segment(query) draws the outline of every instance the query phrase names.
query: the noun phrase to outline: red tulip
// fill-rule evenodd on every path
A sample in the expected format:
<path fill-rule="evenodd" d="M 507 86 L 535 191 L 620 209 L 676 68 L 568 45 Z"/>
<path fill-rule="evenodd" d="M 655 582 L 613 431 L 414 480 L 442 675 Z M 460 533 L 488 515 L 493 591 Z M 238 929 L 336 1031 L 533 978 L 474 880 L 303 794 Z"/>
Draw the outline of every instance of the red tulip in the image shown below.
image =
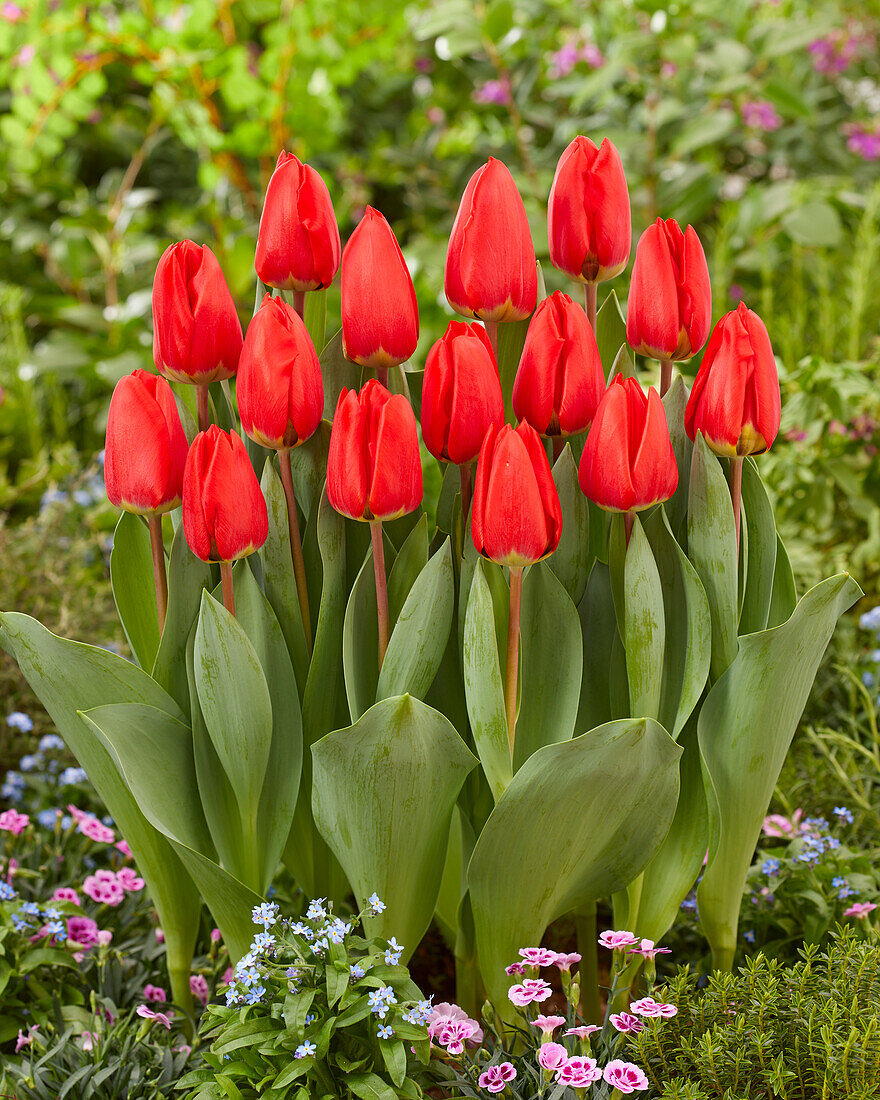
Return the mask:
<path fill-rule="evenodd" d="M 201 560 L 227 562 L 247 556 L 263 545 L 268 535 L 268 521 L 266 504 L 244 444 L 236 432 L 225 432 L 216 425 L 196 435 L 187 457 L 183 488 L 183 520 L 185 536 L 191 549 Z"/>
<path fill-rule="evenodd" d="M 280 299 L 266 294 L 247 331 L 236 379 L 236 394 L 243 431 L 262 446 L 280 450 L 295 447 L 309 439 L 320 423 L 323 411 L 323 384 L 318 358 L 305 325 L 297 313 Z"/>
<path fill-rule="evenodd" d="M 360 365 L 383 369 L 401 364 L 412 356 L 417 346 L 419 330 L 418 307 L 411 277 L 395 235 L 383 214 L 368 206 L 365 215 L 348 241 L 343 254 L 341 286 L 342 331 L 345 356 Z"/>
<path fill-rule="evenodd" d="M 459 314 L 496 322 L 516 321 L 528 317 L 535 308 L 537 297 L 537 278 L 535 254 L 524 204 L 511 174 L 501 161 L 492 158 L 475 172 L 465 188 L 450 236 L 445 266 L 445 293 L 451 307 Z"/>
<path fill-rule="evenodd" d="M 330 196 L 324 181 L 315 169 L 299 161 L 295 155 L 282 151 L 268 185 L 259 230 L 255 262 L 257 276 L 267 286 L 302 292 L 316 290 L 330 285 L 340 265 L 341 245 L 338 227 Z"/>
<path fill-rule="evenodd" d="M 359 520 L 389 520 L 415 510 L 422 501 L 423 486 L 416 420 L 410 405 L 403 395 L 393 395 L 376 380 L 369 380 L 358 393 L 344 389 L 340 393 L 333 422 L 327 464 L 327 493 L 330 504 L 340 513 Z"/>
<path fill-rule="evenodd" d="M 587 430 L 605 390 L 605 380 L 595 336 L 584 310 L 567 295 L 558 291 L 540 303 L 530 323 L 513 389 L 513 408 L 517 417 L 528 422 L 542 435 L 566 436 Z"/>
<path fill-rule="evenodd" d="M 629 195 L 619 152 L 606 137 L 599 148 L 587 137 L 578 135 L 560 157 L 550 192 L 548 210 L 549 251 L 552 264 L 575 280 L 587 283 L 597 283 L 611 279 L 622 271 L 628 262 L 631 244 L 631 215 Z"/>
<path fill-rule="evenodd" d="M 475 460 L 490 424 L 500 429 L 504 422 L 504 405 L 498 369 L 489 339 L 482 325 L 451 321 L 443 337 L 434 344 L 428 355 L 424 373 L 421 408 L 423 439 L 428 450 L 439 460 L 461 465 Z"/>
<path fill-rule="evenodd" d="M 650 388 L 646 395 L 636 380 L 617 375 L 609 386 L 600 404 L 586 441 L 579 469 L 579 483 L 584 494 L 603 509 L 622 512 L 643 510 L 672 496 L 678 485 L 678 472 L 663 406 L 656 389 Z"/>
<path fill-rule="evenodd" d="M 766 327 L 759 316 L 741 302 L 736 310 L 726 314 L 715 326 L 695 380 L 685 414 L 685 428 L 692 440 L 701 431 L 709 447 L 717 454 L 731 457 L 759 454 L 769 449 L 778 433 L 781 414 L 780 388 L 775 360 Z"/>
<path fill-rule="evenodd" d="M 558 545 L 562 528 L 561 506 L 546 453 L 538 435 L 528 423 L 521 423 L 515 430 L 507 423 L 497 430 L 494 425 L 489 428 L 479 455 L 472 511 L 472 535 L 475 546 L 480 554 L 500 564 L 518 568 L 531 564 L 551 554 Z"/>
<path fill-rule="evenodd" d="M 172 380 L 206 385 L 215 380 L 228 378 L 235 374 L 242 346 L 242 330 L 232 297 L 218 262 L 210 248 L 185 240 L 170 246 L 163 254 L 157 266 L 153 285 L 154 361 L 158 370 Z"/>
<path fill-rule="evenodd" d="M 659 219 L 643 233 L 637 247 L 627 307 L 627 341 L 635 351 L 660 360 L 688 360 L 702 348 L 709 334 L 711 318 L 711 286 L 705 255 L 697 234 L 690 225 L 683 234 L 677 221 Z"/>
<path fill-rule="evenodd" d="M 117 383 L 111 399 L 107 421 L 104 472 L 108 498 L 113 504 L 138 514 L 162 513 L 177 507 L 181 501 L 183 476 L 188 447 L 171 387 L 165 379 L 146 371 L 138 369 Z"/>

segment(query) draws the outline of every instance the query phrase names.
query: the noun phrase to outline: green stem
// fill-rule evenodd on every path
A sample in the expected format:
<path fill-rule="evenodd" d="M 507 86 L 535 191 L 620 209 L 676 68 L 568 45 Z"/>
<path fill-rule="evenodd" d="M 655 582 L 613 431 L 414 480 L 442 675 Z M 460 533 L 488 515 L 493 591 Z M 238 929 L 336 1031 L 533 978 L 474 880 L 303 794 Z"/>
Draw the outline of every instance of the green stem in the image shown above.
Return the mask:
<path fill-rule="evenodd" d="M 519 663 L 520 626 L 523 567 L 510 566 L 510 603 L 508 629 L 505 687 L 505 702 L 511 762 L 514 756 L 518 667 Z"/>
<path fill-rule="evenodd" d="M 471 501 L 472 481 L 471 463 L 463 463 L 459 465 L 460 476 L 462 513 L 463 521 L 466 523 Z"/>
<path fill-rule="evenodd" d="M 475 955 L 471 954 L 465 956 L 455 955 L 455 1002 L 468 1013 L 472 1019 L 479 1019 L 481 1003 L 481 981 Z"/>
<path fill-rule="evenodd" d="M 160 637 L 164 629 L 168 599 L 168 587 L 162 530 L 162 516 L 158 514 L 150 514 L 148 520 L 153 564 L 159 631 Z"/>
<path fill-rule="evenodd" d="M 635 513 L 631 511 L 624 512 L 624 521 L 626 544 L 628 546 L 634 525 Z"/>
<path fill-rule="evenodd" d="M 598 978 L 598 947 L 596 905 L 594 901 L 575 912 L 575 922 L 578 950 L 582 957 L 579 969 L 579 976 L 581 992 L 581 1009 L 585 1022 L 592 1024 L 602 1024 L 602 1014 Z"/>
<path fill-rule="evenodd" d="M 673 367 L 673 361 L 669 359 L 663 359 L 659 361 L 661 365 L 660 388 L 660 396 L 663 397 L 669 389 L 672 381 Z"/>
<path fill-rule="evenodd" d="M 286 500 L 292 561 L 307 651 L 311 656 L 312 648 L 312 637 L 309 602 L 304 560 L 293 481 L 289 449 L 279 450 L 279 461 L 281 478 Z"/>
<path fill-rule="evenodd" d="M 176 935 L 172 929 L 166 927 L 165 933 L 166 967 L 169 975 L 173 1001 L 187 1014 L 184 1027 L 187 1040 L 191 1039 L 193 1034 L 192 1015 L 193 1002 L 190 986 L 190 978 L 192 963 L 192 953 L 183 943 L 182 939 Z"/>
<path fill-rule="evenodd" d="M 587 316 L 595 335 L 596 330 L 598 285 L 594 282 L 584 284 L 585 298 L 585 305 Z"/>
<path fill-rule="evenodd" d="M 736 946 L 735 942 L 731 944 L 721 944 L 714 947 L 712 955 L 713 969 L 726 972 L 731 972 L 733 968 Z"/>
<path fill-rule="evenodd" d="M 382 666 L 390 638 L 390 621 L 382 528 L 382 521 L 374 521 L 370 523 L 377 603 L 378 633 L 378 662 L 380 671 Z"/>
<path fill-rule="evenodd" d="M 734 515 L 737 551 L 739 551 L 740 545 L 741 515 L 742 480 L 743 458 L 738 456 L 731 460 L 731 472 L 730 491 Z"/>
<path fill-rule="evenodd" d="M 554 466 L 561 455 L 565 445 L 565 438 L 561 435 L 555 435 L 551 437 L 552 443 L 552 459 Z"/>
<path fill-rule="evenodd" d="M 388 367 L 377 367 L 377 378 L 380 384 L 386 388 L 388 385 Z"/>
<path fill-rule="evenodd" d="M 483 322 L 495 356 L 496 362 L 499 362 L 499 354 L 498 331 L 499 321 L 488 321 Z"/>
<path fill-rule="evenodd" d="M 223 601 L 224 605 L 231 615 L 235 618 L 235 606 L 232 567 L 232 561 L 220 562 Z"/>
<path fill-rule="evenodd" d="M 292 290 L 292 304 L 295 311 L 301 319 L 304 319 L 305 299 L 305 291 Z"/>
<path fill-rule="evenodd" d="M 208 429 L 210 423 L 209 400 L 209 392 L 207 384 L 196 384 L 198 421 L 198 427 L 200 432 Z"/>

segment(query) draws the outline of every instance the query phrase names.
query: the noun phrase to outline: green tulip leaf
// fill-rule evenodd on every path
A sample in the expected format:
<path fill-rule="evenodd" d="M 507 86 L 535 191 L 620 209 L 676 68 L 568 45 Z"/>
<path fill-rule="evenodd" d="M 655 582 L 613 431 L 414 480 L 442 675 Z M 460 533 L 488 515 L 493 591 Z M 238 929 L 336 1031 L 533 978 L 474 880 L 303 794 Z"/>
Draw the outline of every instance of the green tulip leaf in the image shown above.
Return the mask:
<path fill-rule="evenodd" d="M 523 944 L 540 943 L 548 924 L 562 915 L 622 888 L 637 875 L 657 850 L 672 821 L 679 792 L 678 762 L 681 750 L 659 724 L 650 719 L 627 719 L 606 724 L 565 742 L 539 748 L 516 773 L 479 836 L 467 872 L 481 972 L 497 1011 L 508 1014 L 506 966 Z"/>
<path fill-rule="evenodd" d="M 689 395 L 687 385 L 680 374 L 674 378 L 668 391 L 662 399 L 679 477 L 676 492 L 665 504 L 672 531 L 678 538 L 685 535 L 693 445 L 685 429 L 685 413 Z"/>
<path fill-rule="evenodd" d="M 300 698 L 304 692 L 309 666 L 309 658 L 292 562 L 286 498 L 280 476 L 271 456 L 266 462 L 262 473 L 261 488 L 266 502 L 268 515 L 268 537 L 259 554 L 262 565 L 262 572 L 266 595 L 281 627 L 294 670 Z"/>
<path fill-rule="evenodd" d="M 482 563 L 479 563 L 473 574 L 465 617 L 462 659 L 465 692 L 470 725 L 479 758 L 495 799 L 499 798 L 513 776 L 501 668 L 492 596 Z"/>
<path fill-rule="evenodd" d="M 409 593 L 428 561 L 429 554 L 427 517 L 423 512 L 417 522 L 403 543 L 388 576 L 388 594 L 390 621 L 393 629 Z"/>
<path fill-rule="evenodd" d="M 636 369 L 626 344 L 624 342 L 619 349 L 614 359 L 609 375 L 609 381 L 619 374 L 626 378 L 636 377 Z"/>
<path fill-rule="evenodd" d="M 708 679 L 711 653 L 711 625 L 707 597 L 696 571 L 674 537 L 664 508 L 657 508 L 644 525 L 650 541 L 660 580 L 666 628 L 663 675 L 660 698 L 659 720 L 676 740 L 699 700 Z"/>
<path fill-rule="evenodd" d="M 398 936 L 406 946 L 408 958 L 430 924 L 439 893 L 453 807 L 465 778 L 477 762 L 446 718 L 422 702 L 405 695 L 378 702 L 351 727 L 330 733 L 313 746 L 313 778 L 312 803 L 315 822 L 345 871 L 361 908 L 374 890 L 388 906 L 381 916 L 365 918 L 367 935 Z"/>
<path fill-rule="evenodd" d="M 705 773 L 710 825 L 710 858 L 698 891 L 699 913 L 717 966 L 730 968 L 736 944 L 736 930 L 745 879 L 774 789 L 821 660 L 840 615 L 860 597 L 861 589 L 848 574 L 841 574 L 816 585 L 802 597 L 789 620 L 780 626 L 741 638 L 739 652 L 725 674 L 714 684 L 701 709 L 698 732 Z"/>
<path fill-rule="evenodd" d="M 454 579 L 450 541 L 448 537 L 421 571 L 407 596 L 393 629 L 378 680 L 376 701 L 395 695 L 409 694 L 420 700 L 424 698 L 439 669 L 450 633 L 454 607 Z M 401 559 L 403 551 L 395 563 L 395 570 Z"/>
<path fill-rule="evenodd" d="M 378 655 L 378 634 L 376 585 L 372 551 L 370 549 L 352 588 L 345 611 L 342 654 L 345 677 L 345 688 L 351 720 L 356 722 L 375 702 L 379 676 Z"/>
<path fill-rule="evenodd" d="M 327 305 L 327 292 L 326 287 L 318 290 L 310 291 L 305 294 L 303 317 L 305 325 L 316 351 L 320 355 L 324 348 Z"/>
<path fill-rule="evenodd" d="M 194 659 L 195 682 L 201 709 L 211 740 L 236 796 L 242 820 L 248 819 L 255 829 L 258 804 L 272 745 L 273 719 L 270 694 L 257 653 L 240 623 L 208 593 L 204 592 L 195 636 Z"/>
<path fill-rule="evenodd" d="M 516 419 L 512 406 L 512 391 L 530 321 L 530 317 L 520 321 L 506 322 L 498 324 L 498 366 L 505 407 L 505 420 L 510 423 L 515 423 Z"/>
<path fill-rule="evenodd" d="M 132 651 L 139 665 L 146 671 L 152 668 L 159 645 L 158 613 L 149 529 L 143 519 L 129 512 L 123 512 L 116 526 L 110 558 L 111 585 L 119 616 Z"/>
<path fill-rule="evenodd" d="M 343 349 L 342 332 L 340 328 L 326 344 L 319 356 L 324 388 L 324 419 L 332 422 L 340 393 L 343 388 L 356 390 L 360 388 L 361 367 L 346 358 Z"/>
<path fill-rule="evenodd" d="M 315 432 L 307 441 L 290 450 L 289 456 L 295 495 L 299 510 L 305 517 L 307 522 L 313 517 L 319 502 L 326 476 L 327 460 L 331 430 L 331 422 L 323 418 Z"/>
<path fill-rule="evenodd" d="M 86 772 L 120 832 L 130 846 L 136 863 L 145 880 L 165 933 L 169 967 L 178 1003 L 186 1003 L 191 960 L 199 923 L 199 899 L 196 889 L 167 841 L 148 821 L 125 783 L 103 741 L 80 719 L 79 712 L 114 703 L 141 703 L 167 713 L 172 719 L 183 720 L 183 715 L 172 698 L 137 666 L 109 651 L 57 637 L 32 618 L 16 613 L 0 614 L 0 642 L 17 661 L 25 678 L 41 701 L 67 745 Z"/>
<path fill-rule="evenodd" d="M 619 627 L 626 654 L 626 666 L 629 689 L 630 713 L 635 717 L 659 718 L 666 640 L 664 596 L 657 564 L 640 518 L 636 515 L 625 554 L 623 573 L 624 611 Z"/>
<path fill-rule="evenodd" d="M 450 534 L 454 531 L 453 520 L 453 514 L 456 497 L 460 495 L 461 489 L 459 468 L 454 464 L 448 463 L 444 465 L 442 482 L 437 504 L 436 515 L 436 523 L 439 530 L 446 534 Z"/>
<path fill-rule="evenodd" d="M 188 713 L 190 705 L 186 663 L 187 643 L 199 613 L 202 589 L 213 589 L 212 567 L 192 553 L 186 541 L 183 525 L 179 524 L 174 536 L 168 567 L 168 605 L 165 626 L 151 675 L 175 700 L 184 713 Z"/>
<path fill-rule="evenodd" d="M 583 659 L 583 645 L 577 609 L 545 560 L 531 566 L 524 575 L 521 616 L 521 648 L 520 697 L 515 734 L 514 768 L 519 768 L 539 747 L 570 739 L 575 731 L 580 695 Z"/>
<path fill-rule="evenodd" d="M 560 541 L 556 551 L 547 559 L 549 567 L 561 582 L 575 605 L 579 603 L 586 588 L 591 566 L 589 526 L 590 517 L 589 502 L 581 491 L 578 480 L 578 472 L 569 441 L 553 467 L 553 476 L 560 499 L 563 520 Z"/>
<path fill-rule="evenodd" d="M 768 628 L 780 625 L 790 617 L 797 603 L 797 588 L 794 576 L 787 552 L 781 537 L 777 532 L 776 549 L 776 556 L 773 587 L 767 624 Z"/>
<path fill-rule="evenodd" d="M 618 301 L 615 291 L 611 289 L 597 312 L 596 325 L 596 339 L 604 372 L 610 382 L 612 366 L 622 345 L 626 345 L 626 322 Z"/>
<path fill-rule="evenodd" d="M 688 555 L 698 574 L 708 599 L 712 626 L 712 651 L 710 673 L 713 681 L 717 680 L 730 664 L 737 653 L 738 593 L 737 551 L 733 514 L 728 484 L 717 458 L 709 451 L 702 434 L 698 434 L 693 450 L 689 489 L 687 525 Z"/>
<path fill-rule="evenodd" d="M 580 698 L 575 729 L 580 733 L 611 721 L 613 716 L 610 693 L 611 664 L 615 638 L 618 633 L 608 565 L 596 560 L 591 570 L 585 593 L 578 607 L 582 635 L 583 669 Z"/>
<path fill-rule="evenodd" d="M 747 552 L 748 556 L 747 579 L 739 625 L 739 634 L 751 634 L 767 628 L 773 589 L 777 550 L 777 537 L 773 510 L 753 458 L 746 458 L 743 462 L 742 495 L 742 508 L 747 534 Z"/>

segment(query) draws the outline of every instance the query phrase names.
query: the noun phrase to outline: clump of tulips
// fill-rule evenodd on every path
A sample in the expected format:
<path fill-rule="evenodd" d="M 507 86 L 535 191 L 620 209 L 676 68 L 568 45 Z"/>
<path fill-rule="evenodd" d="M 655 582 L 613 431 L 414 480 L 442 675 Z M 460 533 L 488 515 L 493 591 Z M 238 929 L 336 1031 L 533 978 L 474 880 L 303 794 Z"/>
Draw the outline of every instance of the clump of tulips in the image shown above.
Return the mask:
<path fill-rule="evenodd" d="M 415 404 L 408 383 L 419 341 L 419 310 L 408 264 L 387 218 L 370 206 L 343 249 L 328 189 L 315 169 L 282 152 L 269 183 L 256 246 L 257 308 L 245 331 L 212 249 L 182 240 L 161 256 L 153 288 L 155 374 L 139 369 L 116 385 L 109 410 L 105 468 L 109 498 L 122 509 L 111 564 L 114 594 L 137 664 L 57 638 L 23 614 L 0 615 L 0 633 L 125 832 L 160 911 L 176 998 L 183 1002 L 201 895 L 234 954 L 246 951 L 249 914 L 283 860 L 305 892 L 341 901 L 379 888 L 388 910 L 370 917 L 370 935 L 400 934 L 411 952 L 434 918 L 455 945 L 459 1000 L 473 1013 L 485 989 L 501 1013 L 510 1010 L 498 975 L 519 942 L 538 942 L 554 918 L 574 915 L 581 954 L 594 953 L 596 900 L 613 894 L 616 925 L 654 942 L 666 932 L 710 853 L 699 888 L 700 917 L 719 966 L 732 965 L 741 888 L 782 762 L 836 619 L 859 593 L 846 574 L 825 581 L 800 598 L 754 458 L 773 446 L 780 424 L 780 389 L 770 340 L 762 321 L 742 304 L 711 327 L 710 275 L 697 232 L 658 218 L 637 244 L 625 320 L 612 290 L 599 307 L 598 288 L 624 271 L 631 254 L 631 205 L 618 150 L 578 135 L 561 156 L 547 204 L 550 262 L 583 289 L 583 304 L 561 290 L 544 297 L 525 207 L 508 167 L 491 158 L 468 181 L 450 234 L 443 288 L 456 319 L 428 351 Z M 445 468 L 432 531 L 424 508 L 422 466 L 434 458 Z M 341 330 L 325 342 L 326 291 L 341 267 Z M 643 386 L 634 356 L 659 361 L 658 386 Z M 690 391 L 673 366 L 698 356 L 709 338 Z M 597 990 L 582 988 L 586 1016 L 598 1016 Z M 619 975 L 624 993 L 639 963 Z"/>

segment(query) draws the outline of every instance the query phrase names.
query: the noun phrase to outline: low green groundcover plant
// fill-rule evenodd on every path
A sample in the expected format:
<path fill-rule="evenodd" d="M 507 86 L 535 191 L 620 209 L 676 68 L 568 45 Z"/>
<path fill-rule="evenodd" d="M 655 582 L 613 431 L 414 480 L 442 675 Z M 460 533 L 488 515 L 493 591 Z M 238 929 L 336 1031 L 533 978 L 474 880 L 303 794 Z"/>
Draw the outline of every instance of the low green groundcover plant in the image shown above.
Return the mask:
<path fill-rule="evenodd" d="M 201 1037 L 210 1042 L 203 1069 L 195 1070 L 178 1083 L 190 1100 L 219 1100 L 223 1098 L 276 1100 L 328 1096 L 374 1100 L 419 1100 L 423 1093 L 411 1074 L 415 1064 L 428 1062 L 430 1046 L 426 1023 L 433 1010 L 400 962 L 403 947 L 394 940 L 367 940 L 354 933 L 363 914 L 347 920 L 334 916 L 332 904 L 323 898 L 314 900 L 301 921 L 281 918 L 277 904 L 266 901 L 253 909 L 254 924 L 264 927 L 237 965 L 227 989 L 225 1006 L 211 1004 L 202 1018 Z M 368 900 L 370 915 L 378 915 L 385 907 L 374 892 Z"/>
<path fill-rule="evenodd" d="M 737 974 L 715 972 L 702 989 L 696 975 L 684 969 L 657 995 L 679 1007 L 675 1018 L 652 1022 L 633 1038 L 633 1051 L 660 1100 L 748 1100 L 779 1097 L 788 1100 L 866 1100 L 877 1096 L 880 1085 L 880 948 L 876 942 L 861 939 L 853 928 L 839 931 L 827 949 L 805 945 L 799 962 L 790 967 L 761 954 L 748 960 Z"/>

